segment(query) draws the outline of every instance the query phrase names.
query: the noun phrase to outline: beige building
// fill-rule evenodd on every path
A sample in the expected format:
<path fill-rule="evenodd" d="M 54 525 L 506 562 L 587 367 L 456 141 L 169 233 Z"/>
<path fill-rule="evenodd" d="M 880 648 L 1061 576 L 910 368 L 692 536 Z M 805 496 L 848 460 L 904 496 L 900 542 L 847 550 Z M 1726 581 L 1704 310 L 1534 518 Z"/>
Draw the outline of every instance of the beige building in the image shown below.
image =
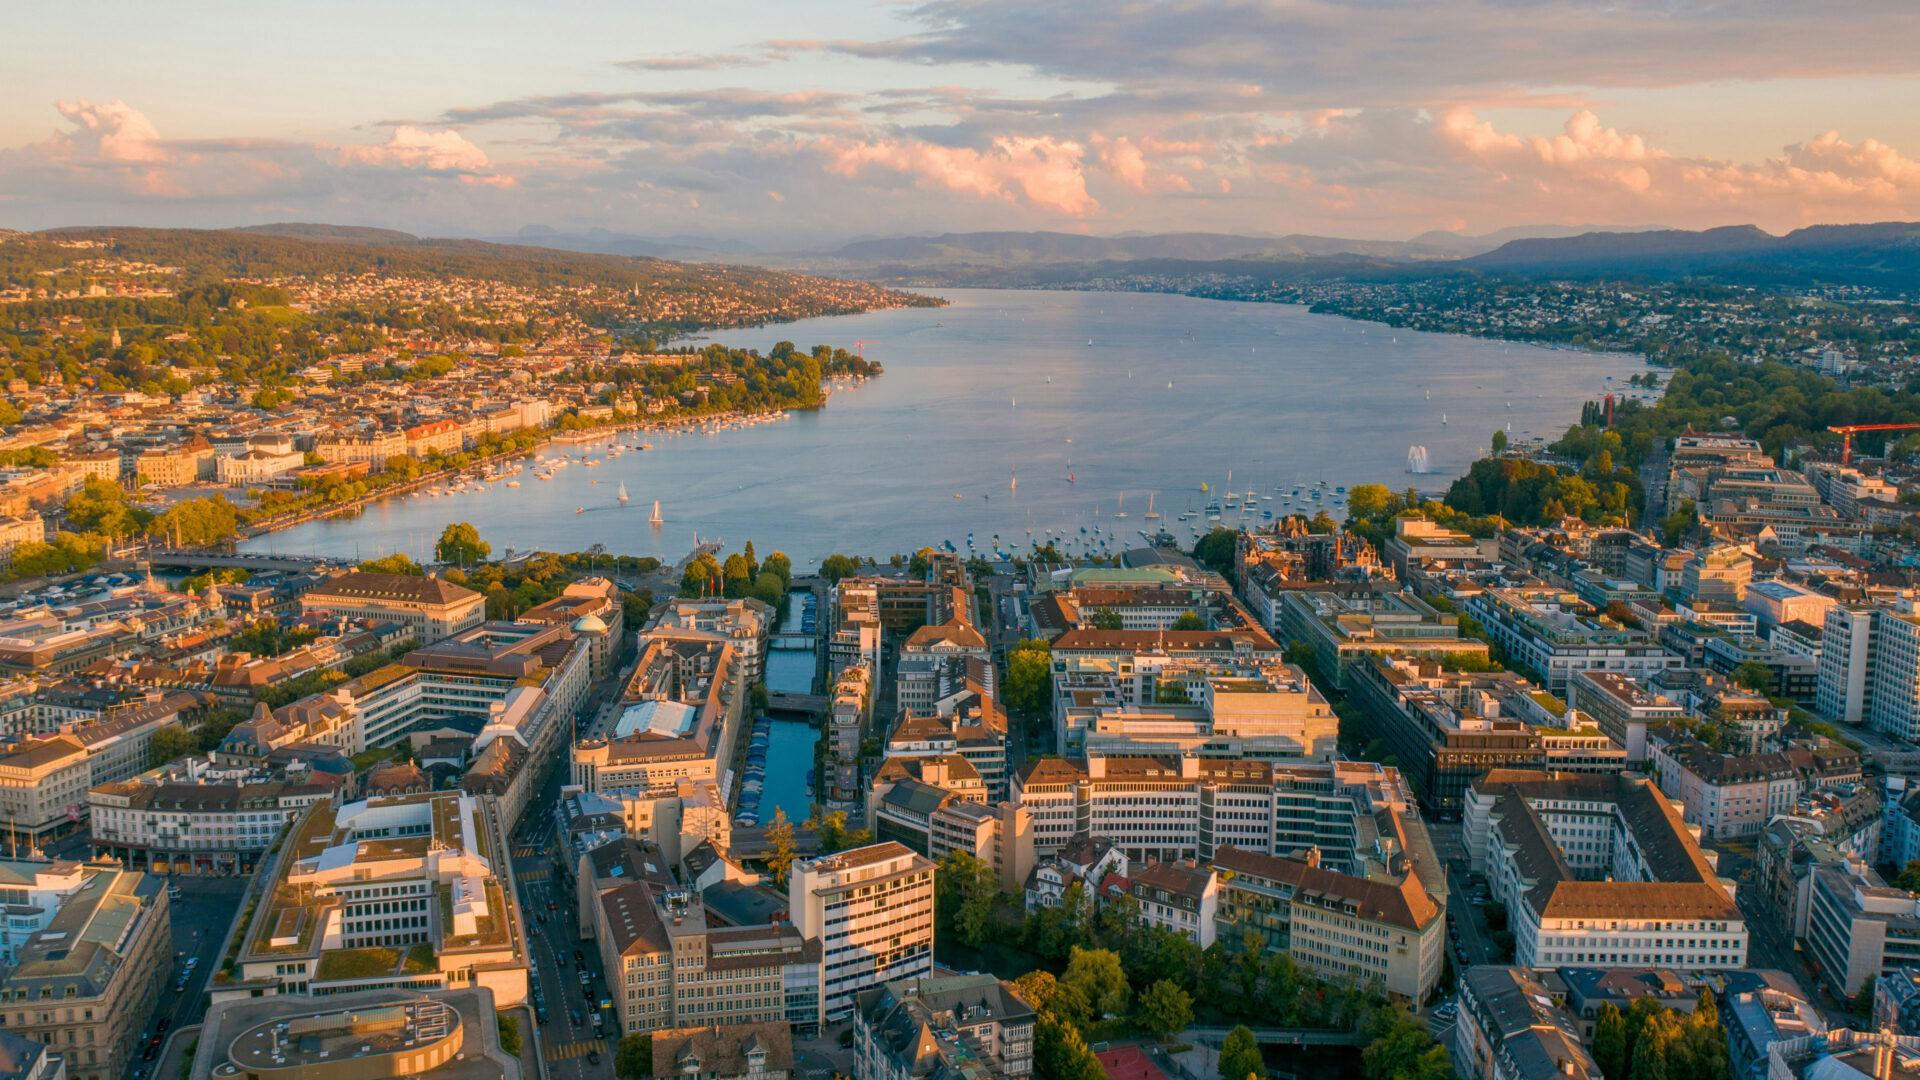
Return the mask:
<path fill-rule="evenodd" d="M 12 551 L 23 543 L 44 542 L 46 538 L 45 521 L 38 512 L 30 511 L 22 515 L 0 517 L 0 568 L 10 564 Z"/>
<path fill-rule="evenodd" d="M 7 819 L 9 834 L 32 842 L 78 827 L 86 812 L 90 772 L 87 749 L 79 740 L 65 734 L 19 743 L 0 754 L 0 814 Z"/>
<path fill-rule="evenodd" d="M 17 961 L 0 971 L 0 1019 L 6 1031 L 41 1042 L 64 1057 L 67 1075 L 74 1080 L 121 1080 L 131 1072 L 138 1053 L 138 1039 L 161 996 L 171 969 L 173 952 L 167 891 L 160 877 L 108 867 L 55 862 L 53 868 L 71 867 L 82 879 L 78 887 L 62 896 L 52 917 L 18 950 Z"/>
<path fill-rule="evenodd" d="M 794 864 L 789 883 L 789 910 L 795 926 L 806 939 L 821 942 L 823 971 L 821 991 L 823 1012 L 828 1021 L 844 1018 L 852 1012 L 858 992 L 884 983 L 932 974 L 934 863 L 898 843 L 884 842 Z"/>
<path fill-rule="evenodd" d="M 653 1032 L 653 1076 L 686 1080 L 787 1080 L 794 1063 L 791 1028 L 783 1022 L 736 1024 L 713 1027 L 681 1027 Z"/>
<path fill-rule="evenodd" d="M 203 438 L 197 436 L 180 445 L 146 450 L 139 454 L 135 463 L 136 476 L 144 483 L 160 487 L 177 487 L 215 478 L 214 448 Z"/>
<path fill-rule="evenodd" d="M 519 1080 L 524 1074 L 518 1059 L 499 1046 L 499 1015 L 493 995 L 483 986 L 464 990 L 423 993 L 394 990 L 370 990 L 318 998 L 293 995 L 223 1001 L 210 1008 L 182 1080 L 384 1080 L 403 1077 L 456 1080 Z"/>
<path fill-rule="evenodd" d="M 450 792 L 371 799 L 342 806 L 315 803 L 289 833 L 264 896 L 241 933 L 237 979 L 215 979 L 214 999 L 267 993 L 326 993 L 375 988 L 440 989 L 486 985 L 503 1006 L 520 1004 L 528 994 L 526 941 L 514 892 L 505 828 L 492 800 Z"/>
<path fill-rule="evenodd" d="M 433 577 L 352 571 L 325 581 L 300 597 L 301 614 L 323 613 L 335 616 L 402 625 L 412 629 L 420 644 L 429 644 L 479 625 L 485 619 L 485 597 L 479 593 Z"/>

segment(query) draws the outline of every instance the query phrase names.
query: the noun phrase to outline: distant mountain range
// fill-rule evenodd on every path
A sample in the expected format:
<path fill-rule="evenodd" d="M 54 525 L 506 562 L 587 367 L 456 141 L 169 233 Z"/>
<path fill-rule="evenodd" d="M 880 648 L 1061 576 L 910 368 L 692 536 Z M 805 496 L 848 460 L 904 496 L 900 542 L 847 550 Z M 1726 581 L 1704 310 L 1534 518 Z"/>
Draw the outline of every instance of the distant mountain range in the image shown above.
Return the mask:
<path fill-rule="evenodd" d="M 649 237 L 594 228 L 581 232 L 566 232 L 548 226 L 534 225 L 522 228 L 516 234 L 487 238 L 492 242 L 535 246 L 586 253 L 595 253 L 701 262 L 755 262 L 758 250 L 746 242 L 709 237 L 676 235 L 661 237 Z"/>
<path fill-rule="evenodd" d="M 1666 230 L 1623 234 L 1591 234 L 1555 239 L 1520 239 L 1462 261 L 1462 266 L 1476 270 L 1528 275 L 1681 277 L 1700 276 L 1757 284 L 1851 284 L 1901 288 L 1920 287 L 1920 222 L 1888 222 L 1874 224 L 1811 226 L 1777 237 L 1748 224 L 1697 231 Z"/>

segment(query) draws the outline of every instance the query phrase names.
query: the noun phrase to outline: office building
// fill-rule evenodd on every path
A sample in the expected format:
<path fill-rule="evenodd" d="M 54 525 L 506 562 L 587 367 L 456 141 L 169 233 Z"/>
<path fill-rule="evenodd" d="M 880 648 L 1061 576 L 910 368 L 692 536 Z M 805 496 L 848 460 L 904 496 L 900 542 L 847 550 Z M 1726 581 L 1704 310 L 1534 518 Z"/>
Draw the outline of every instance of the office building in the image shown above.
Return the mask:
<path fill-rule="evenodd" d="M 436 577 L 352 571 L 325 580 L 299 597 L 302 615 L 320 614 L 407 626 L 420 644 L 429 644 L 481 624 L 485 617 L 485 596 Z"/>
<path fill-rule="evenodd" d="M 795 926 L 805 938 L 821 942 L 823 1012 L 828 1021 L 844 1018 L 854 1011 L 858 992 L 890 982 L 928 976 L 932 972 L 934 863 L 895 842 L 884 842 L 795 863 L 789 881 L 789 910 Z"/>

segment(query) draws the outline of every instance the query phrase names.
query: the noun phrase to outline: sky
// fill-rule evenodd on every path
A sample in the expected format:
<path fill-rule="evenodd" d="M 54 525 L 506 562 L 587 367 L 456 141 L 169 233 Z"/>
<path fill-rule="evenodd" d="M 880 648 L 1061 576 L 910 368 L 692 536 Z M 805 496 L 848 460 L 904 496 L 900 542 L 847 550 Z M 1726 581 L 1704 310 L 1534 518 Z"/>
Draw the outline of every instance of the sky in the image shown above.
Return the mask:
<path fill-rule="evenodd" d="M 1404 239 L 1435 228 L 1472 233 L 1543 223 L 1697 228 L 1752 223 L 1777 233 L 1808 224 L 1920 219 L 1920 16 L 1911 0 L 1217 0 L 934 0 L 922 3 L 785 2 L 463 3 L 70 2 L 14 7 L 0 59 L 0 228 L 114 224 L 215 227 L 288 220 L 373 225 L 430 235 L 503 236 L 537 228 L 739 240 L 765 251 L 812 249 L 859 237 L 998 229 L 1047 229 L 1094 234 L 1187 231 Z"/>

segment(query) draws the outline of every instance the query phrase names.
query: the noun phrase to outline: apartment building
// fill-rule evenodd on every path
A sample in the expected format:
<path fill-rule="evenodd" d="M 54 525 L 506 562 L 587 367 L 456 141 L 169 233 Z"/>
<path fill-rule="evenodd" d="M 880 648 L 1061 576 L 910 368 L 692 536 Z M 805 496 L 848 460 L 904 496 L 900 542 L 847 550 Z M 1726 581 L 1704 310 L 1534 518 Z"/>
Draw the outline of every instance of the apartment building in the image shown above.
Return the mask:
<path fill-rule="evenodd" d="M 1136 861 L 1207 859 L 1224 846 L 1279 856 L 1317 848 L 1326 866 L 1353 873 L 1390 849 L 1432 861 L 1432 847 L 1410 792 L 1397 770 L 1367 762 L 1299 764 L 1156 757 L 1089 757 L 1083 767 L 1058 758 L 1034 761 L 1015 789 L 1014 798 L 1031 816 L 1034 856 L 1051 856 L 1080 834 L 1108 840 Z"/>
<path fill-rule="evenodd" d="M 1650 772 L 1663 793 L 1682 807 L 1684 820 L 1699 827 L 1706 839 L 1751 839 L 1777 816 L 1792 813 L 1806 794 L 1828 783 L 1856 783 L 1862 778 L 1860 755 L 1834 743 L 1815 749 L 1796 747 L 1772 753 L 1722 753 L 1683 733 L 1663 729 L 1651 738 Z"/>
<path fill-rule="evenodd" d="M 900 646 L 896 659 L 896 696 L 898 709 L 931 712 L 942 693 L 943 674 L 955 666 L 972 674 L 986 695 L 993 694 L 995 670 L 985 637 L 963 618 L 957 616 L 943 623 L 923 626 L 913 631 Z"/>
<path fill-rule="evenodd" d="M 21 889 L 35 902 L 10 908 L 9 919 L 31 920 L 34 928 L 0 969 L 0 1030 L 37 1041 L 61 1055 L 70 1080 L 121 1080 L 135 1068 L 140 1036 L 161 997 L 172 968 L 173 948 L 167 890 L 159 877 L 102 864 L 0 862 L 0 888 Z"/>
<path fill-rule="evenodd" d="M 69 735 L 57 735 L 15 743 L 0 750 L 0 814 L 8 819 L 9 834 L 37 848 L 42 841 L 78 828 L 86 813 L 86 791 L 91 779 L 86 746 Z"/>
<path fill-rule="evenodd" d="M 710 598 L 704 599 L 677 598 L 670 601 L 645 634 L 648 638 L 728 643 L 738 664 L 740 681 L 749 685 L 763 679 L 769 638 L 775 613 L 768 604 L 753 598 L 727 599 Z"/>
<path fill-rule="evenodd" d="M 263 993 L 327 993 L 376 988 L 432 989 L 486 986 L 503 1005 L 517 1005 L 527 999 L 529 962 L 510 863 L 506 824 L 492 800 L 454 791 L 368 799 L 346 804 L 315 802 L 292 828 L 247 924 L 240 929 L 236 978 L 213 986 L 214 1001 Z"/>
<path fill-rule="evenodd" d="M 1452 1055 L 1462 1075 L 1476 1080 L 1602 1080 L 1602 1071 L 1579 1037 L 1577 1026 L 1536 973 L 1523 967 L 1482 965 L 1470 968 L 1459 978 L 1459 1018 L 1453 1029 Z"/>
<path fill-rule="evenodd" d="M 858 797 L 860 748 L 873 710 L 875 666 L 864 659 L 853 660 L 837 670 L 831 697 L 828 732 L 827 768 L 832 799 L 850 801 Z"/>
<path fill-rule="evenodd" d="M 1304 642 L 1311 652 L 1316 672 L 1345 688 L 1351 668 L 1373 656 L 1386 654 L 1438 659 L 1454 657 L 1483 662 L 1488 655 L 1485 642 L 1460 635 L 1457 615 L 1438 610 L 1407 589 L 1388 581 L 1368 581 L 1288 591 L 1278 599 L 1278 637 L 1287 642 Z"/>
<path fill-rule="evenodd" d="M 1073 681 L 1074 694 L 1059 700 L 1056 724 L 1068 739 L 1063 746 L 1071 754 L 1112 756 L 1158 754 L 1281 761 L 1329 761 L 1337 754 L 1338 720 L 1328 702 L 1299 667 L 1276 662 L 1248 663 L 1183 659 L 1153 668 L 1152 699 L 1137 704 L 1132 700 L 1142 687 L 1124 671 L 1108 674 L 1083 674 Z"/>
<path fill-rule="evenodd" d="M 589 642 L 590 678 L 596 682 L 609 674 L 624 640 L 625 618 L 621 591 L 615 583 L 606 578 L 588 577 L 569 583 L 564 587 L 560 596 L 528 609 L 516 621 L 569 626 L 574 634 Z"/>
<path fill-rule="evenodd" d="M 1008 984 L 991 975 L 971 974 L 934 978 L 890 981 L 857 994 L 853 1015 L 854 1080 L 914 1080 L 930 1076 L 965 1076 L 979 1080 L 1020 1080 L 1033 1075 L 1035 1012 Z"/>
<path fill-rule="evenodd" d="M 247 873 L 285 828 L 314 803 L 338 799 L 341 780 L 301 769 L 291 773 L 214 767 L 210 759 L 185 758 L 126 780 L 91 785 L 87 793 L 91 842 L 96 855 L 115 857 L 128 867 L 179 872 Z"/>
<path fill-rule="evenodd" d="M 795 863 L 789 880 L 789 912 L 802 936 L 821 942 L 823 1016 L 830 1021 L 845 1018 L 854 1011 L 859 992 L 889 982 L 927 976 L 932 972 L 934 863 L 895 842 L 884 842 Z"/>
<path fill-rule="evenodd" d="M 10 564 L 12 551 L 23 543 L 44 541 L 47 535 L 45 522 L 38 512 L 31 511 L 17 516 L 0 516 L 0 569 Z"/>
<path fill-rule="evenodd" d="M 1493 897 L 1507 908 L 1516 940 L 1516 962 L 1527 967 L 1573 964 L 1721 969 L 1745 966 L 1748 934 L 1743 916 L 1733 900 L 1733 884 L 1718 877 L 1713 855 L 1699 847 L 1696 833 L 1650 781 L 1628 775 L 1600 776 L 1497 769 L 1475 783 L 1467 795 L 1464 835 L 1473 868 L 1488 877 Z"/>
<path fill-rule="evenodd" d="M 1438 984 L 1446 965 L 1445 900 L 1429 892 L 1412 861 L 1402 855 L 1382 878 L 1356 876 L 1325 869 L 1311 852 L 1307 858 L 1285 858 L 1228 847 L 1216 851 L 1210 862 L 1219 879 L 1215 937 L 1230 950 L 1242 950 L 1253 940 L 1263 950 L 1283 952 L 1321 978 L 1376 987 L 1395 1001 L 1421 1003 Z"/>
<path fill-rule="evenodd" d="M 1219 878 L 1211 866 L 1203 866 L 1194 861 L 1152 862 L 1132 868 L 1127 877 L 1127 892 L 1135 903 L 1142 925 L 1181 935 L 1205 950 L 1215 942 L 1221 889 Z"/>
<path fill-rule="evenodd" d="M 571 781 L 586 790 L 595 793 L 626 789 L 649 793 L 672 791 L 680 780 L 718 782 L 715 761 L 701 744 L 690 740 L 645 729 L 611 739 L 581 740 L 571 750 Z"/>
<path fill-rule="evenodd" d="M 1847 1000 L 1882 976 L 1904 967 L 1920 966 L 1920 900 L 1905 890 L 1889 886 L 1865 861 L 1855 857 L 1815 868 L 1811 874 L 1810 908 L 1803 944 L 1822 982 L 1836 995 Z"/>
<path fill-rule="evenodd" d="M 1531 588 L 1488 589 L 1467 599 L 1465 607 L 1518 665 L 1539 678 L 1550 693 L 1563 696 L 1577 671 L 1598 671 L 1640 677 L 1683 664 L 1644 631 L 1613 625 L 1586 611 L 1574 598 L 1551 589 Z"/>
<path fill-rule="evenodd" d="M 351 571 L 326 580 L 300 596 L 301 615 L 326 615 L 406 626 L 421 644 L 430 644 L 479 625 L 485 618 L 485 596 L 435 577 Z"/>

